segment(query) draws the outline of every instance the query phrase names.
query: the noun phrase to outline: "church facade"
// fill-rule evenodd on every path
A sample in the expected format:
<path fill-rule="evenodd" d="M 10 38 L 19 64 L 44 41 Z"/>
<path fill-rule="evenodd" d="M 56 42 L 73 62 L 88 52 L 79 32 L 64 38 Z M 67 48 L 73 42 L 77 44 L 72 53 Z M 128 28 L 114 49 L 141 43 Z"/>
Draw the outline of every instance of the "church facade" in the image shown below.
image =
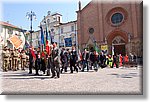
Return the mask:
<path fill-rule="evenodd" d="M 78 45 L 80 49 L 88 48 L 89 49 L 95 45 L 102 51 L 105 50 L 104 53 L 107 54 L 121 54 L 123 55 L 131 53 L 136 55 L 138 56 L 142 56 L 143 52 L 143 40 L 142 42 L 143 36 L 143 5 L 141 1 L 135 2 L 123 2 L 123 3 L 116 0 L 114 0 L 107 2 L 103 2 L 99 0 L 92 0 L 92 1 L 88 3 L 85 7 L 81 9 L 81 3 L 79 0 L 79 9 L 77 12 L 77 17 L 78 37 Z"/>

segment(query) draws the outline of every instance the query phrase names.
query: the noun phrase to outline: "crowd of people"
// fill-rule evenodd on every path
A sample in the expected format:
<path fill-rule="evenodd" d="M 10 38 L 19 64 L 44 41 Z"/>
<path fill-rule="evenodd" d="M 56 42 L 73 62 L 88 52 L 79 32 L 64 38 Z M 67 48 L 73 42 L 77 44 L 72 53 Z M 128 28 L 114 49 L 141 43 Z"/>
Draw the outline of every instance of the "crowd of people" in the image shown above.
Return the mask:
<path fill-rule="evenodd" d="M 98 68 L 103 68 L 107 67 L 114 68 L 114 67 L 119 68 L 120 66 L 124 66 L 124 64 L 134 59 L 134 56 L 130 56 L 133 58 L 128 57 L 128 55 L 122 56 L 121 54 L 111 55 L 104 55 L 106 54 L 96 52 L 96 50 L 92 49 L 89 52 L 87 49 L 83 49 L 85 50 L 81 52 L 80 51 L 76 51 L 76 49 L 73 45 L 71 50 L 63 48 L 62 47 L 60 52 L 59 48 L 58 50 L 57 43 L 53 43 L 52 45 L 51 43 L 49 53 L 47 53 L 47 50 L 42 50 L 42 52 L 40 47 L 35 49 L 31 47 L 29 50 L 23 50 L 11 49 L 6 46 L 4 48 L 2 52 L 3 63 L 2 65 L 3 71 L 6 71 L 11 70 L 16 71 L 20 69 L 21 68 L 21 70 L 25 70 L 25 68 L 29 68 L 29 74 L 33 74 L 33 69 L 35 69 L 35 75 L 39 75 L 39 72 L 42 71 L 43 73 L 43 75 L 51 76 L 51 78 L 60 78 L 60 74 L 63 73 L 70 71 L 70 73 L 74 73 L 74 72 L 78 73 L 79 71 L 83 72 L 85 71 L 94 70 L 96 73 L 98 70 Z M 21 63 L 21 67 L 20 66 Z"/>

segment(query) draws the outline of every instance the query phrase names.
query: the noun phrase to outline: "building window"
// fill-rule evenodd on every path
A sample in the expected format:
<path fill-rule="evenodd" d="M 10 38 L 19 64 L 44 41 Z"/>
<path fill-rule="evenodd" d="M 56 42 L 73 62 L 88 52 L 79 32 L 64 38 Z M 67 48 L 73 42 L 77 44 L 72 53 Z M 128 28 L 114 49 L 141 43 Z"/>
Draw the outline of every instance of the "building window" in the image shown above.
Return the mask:
<path fill-rule="evenodd" d="M 61 28 L 61 33 L 63 33 L 63 28 Z"/>
<path fill-rule="evenodd" d="M 111 20 L 112 24 L 116 24 L 114 25 L 120 24 L 123 20 L 124 16 L 123 18 L 123 14 L 119 13 L 116 13 L 112 15 Z"/>
<path fill-rule="evenodd" d="M 54 32 L 54 29 L 52 27 L 51 32 Z"/>
<path fill-rule="evenodd" d="M 58 21 L 60 22 L 60 17 L 58 17 Z"/>
<path fill-rule="evenodd" d="M 8 34 L 13 34 L 13 30 L 12 29 L 8 29 Z"/>
<path fill-rule="evenodd" d="M 89 28 L 88 30 L 90 34 L 93 34 L 94 32 L 94 28 Z"/>
<path fill-rule="evenodd" d="M 71 26 L 71 31 L 74 31 L 74 26 Z"/>
<path fill-rule="evenodd" d="M 56 17 L 53 17 L 53 20 L 56 21 Z"/>
<path fill-rule="evenodd" d="M 47 21 L 48 25 L 50 23 L 50 19 L 48 19 Z"/>

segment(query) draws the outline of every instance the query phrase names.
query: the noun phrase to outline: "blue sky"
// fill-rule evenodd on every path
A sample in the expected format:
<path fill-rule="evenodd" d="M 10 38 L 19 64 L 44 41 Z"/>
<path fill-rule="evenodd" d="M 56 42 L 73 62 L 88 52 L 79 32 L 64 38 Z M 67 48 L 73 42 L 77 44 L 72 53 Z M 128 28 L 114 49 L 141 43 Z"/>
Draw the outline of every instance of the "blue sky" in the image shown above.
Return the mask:
<path fill-rule="evenodd" d="M 28 30 L 30 29 L 30 22 L 26 17 L 26 13 L 31 11 L 31 10 L 36 13 L 37 19 L 36 21 L 33 21 L 33 30 L 37 30 L 39 29 L 38 27 L 40 22 L 43 18 L 43 17 L 47 15 L 47 11 L 51 11 L 51 13 L 56 12 L 58 12 L 62 14 L 63 16 L 63 22 L 67 22 L 70 21 L 75 20 L 77 19 L 76 15 L 77 16 L 75 11 L 79 10 L 78 9 L 78 0 L 64 0 L 66 1 L 60 0 L 48 0 L 50 1 L 42 0 L 27 0 L 23 2 L 21 2 L 18 0 L 11 2 L 13 1 L 7 0 L 3 0 L 2 3 L 2 21 L 9 21 L 10 23 L 19 27 L 21 27 Z M 80 0 L 82 3 L 82 8 L 92 0 Z"/>

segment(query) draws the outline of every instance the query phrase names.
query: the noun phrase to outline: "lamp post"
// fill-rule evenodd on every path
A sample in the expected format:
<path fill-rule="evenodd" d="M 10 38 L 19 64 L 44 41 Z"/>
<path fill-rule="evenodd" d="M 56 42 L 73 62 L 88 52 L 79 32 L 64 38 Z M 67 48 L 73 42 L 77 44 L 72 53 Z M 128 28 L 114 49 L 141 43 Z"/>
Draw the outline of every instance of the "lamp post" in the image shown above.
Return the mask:
<path fill-rule="evenodd" d="M 32 46 L 32 32 L 33 34 L 32 26 L 32 22 L 34 18 L 36 21 L 36 15 L 32 10 L 31 12 L 27 12 L 26 15 L 27 18 L 29 18 L 27 19 L 31 21 L 30 30 L 31 37 L 30 46 Z"/>

